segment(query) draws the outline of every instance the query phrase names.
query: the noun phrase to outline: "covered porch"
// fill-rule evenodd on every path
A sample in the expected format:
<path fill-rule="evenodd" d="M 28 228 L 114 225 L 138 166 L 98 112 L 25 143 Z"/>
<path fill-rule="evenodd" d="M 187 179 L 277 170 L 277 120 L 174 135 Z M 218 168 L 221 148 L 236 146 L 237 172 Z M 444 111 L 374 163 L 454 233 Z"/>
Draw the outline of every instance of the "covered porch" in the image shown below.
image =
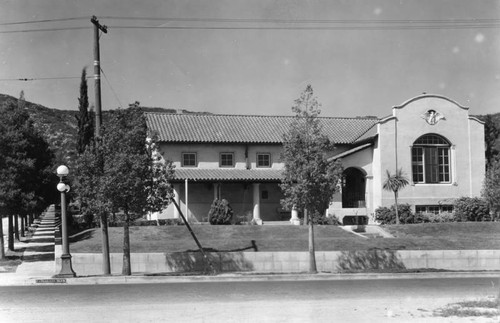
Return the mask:
<path fill-rule="evenodd" d="M 190 222 L 197 223 L 208 223 L 208 215 L 212 202 L 216 199 L 227 199 L 234 212 L 234 222 L 249 222 L 253 221 L 258 224 L 265 222 L 290 220 L 291 212 L 281 208 L 280 201 L 283 197 L 279 185 L 281 178 L 281 171 L 272 169 L 267 170 L 245 169 L 176 169 L 173 184 L 175 198 L 183 213 Z M 179 212 L 173 205 L 169 205 L 164 211 L 149 215 L 151 220 L 160 219 L 175 219 L 180 217 Z"/>

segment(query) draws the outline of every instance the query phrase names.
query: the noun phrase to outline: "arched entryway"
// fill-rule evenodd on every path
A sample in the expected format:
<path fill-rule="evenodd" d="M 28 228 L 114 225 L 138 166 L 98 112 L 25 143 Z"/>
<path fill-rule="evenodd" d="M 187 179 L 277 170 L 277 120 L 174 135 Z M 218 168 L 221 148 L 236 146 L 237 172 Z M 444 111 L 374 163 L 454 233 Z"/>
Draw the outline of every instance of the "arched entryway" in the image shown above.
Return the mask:
<path fill-rule="evenodd" d="M 343 174 L 342 187 L 342 208 L 362 208 L 366 207 L 365 198 L 365 193 L 366 187 L 365 176 L 364 172 L 359 169 L 351 167 L 344 170 Z"/>

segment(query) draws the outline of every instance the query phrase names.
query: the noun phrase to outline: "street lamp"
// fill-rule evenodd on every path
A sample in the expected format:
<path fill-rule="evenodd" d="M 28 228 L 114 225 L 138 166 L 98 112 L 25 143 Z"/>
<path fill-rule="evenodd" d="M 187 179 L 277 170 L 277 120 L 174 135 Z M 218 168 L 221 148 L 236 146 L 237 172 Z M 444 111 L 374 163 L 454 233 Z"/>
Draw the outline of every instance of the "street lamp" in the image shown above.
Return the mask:
<path fill-rule="evenodd" d="M 70 186 L 64 183 L 64 178 L 68 175 L 69 171 L 67 167 L 62 165 L 57 168 L 57 174 L 60 179 L 60 181 L 57 186 L 57 190 L 61 192 L 61 207 L 62 229 L 62 246 L 61 265 L 61 269 L 60 273 L 55 276 L 58 277 L 75 277 L 76 275 L 72 268 L 70 250 L 69 252 L 68 229 L 66 214 L 66 192 L 70 191 Z"/>

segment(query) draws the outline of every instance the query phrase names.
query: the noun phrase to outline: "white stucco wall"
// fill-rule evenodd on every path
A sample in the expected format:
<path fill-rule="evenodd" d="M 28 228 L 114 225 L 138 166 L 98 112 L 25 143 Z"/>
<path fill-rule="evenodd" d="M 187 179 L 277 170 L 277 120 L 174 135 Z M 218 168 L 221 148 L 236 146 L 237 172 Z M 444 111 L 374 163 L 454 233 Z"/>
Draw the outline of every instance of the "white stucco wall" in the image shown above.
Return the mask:
<path fill-rule="evenodd" d="M 176 168 L 181 168 L 181 163 L 182 153 L 196 153 L 198 163 L 197 168 L 212 169 L 219 168 L 220 153 L 224 152 L 229 153 L 234 153 L 235 163 L 234 168 L 241 169 L 246 169 L 245 150 L 248 149 L 248 162 L 251 168 L 257 168 L 256 163 L 257 153 L 271 153 L 271 168 L 278 169 L 282 168 L 283 164 L 280 159 L 281 145 L 251 144 L 201 144 L 197 143 L 177 144 L 172 144 L 160 143 L 160 149 L 165 159 L 172 160 Z"/>
<path fill-rule="evenodd" d="M 411 181 L 412 173 L 411 146 L 421 135 L 434 133 L 445 137 L 451 144 L 450 155 L 451 183 L 427 184 L 413 183 L 399 192 L 399 199 L 401 203 L 409 203 L 413 205 L 451 204 L 454 199 L 461 196 L 478 196 L 484 174 L 484 129 L 482 123 L 469 119 L 468 109 L 461 107 L 454 102 L 443 97 L 431 96 L 424 96 L 411 100 L 401 106 L 393 108 L 393 118 L 389 118 L 386 122 L 381 122 L 379 137 L 381 182 L 383 182 L 386 168 L 393 174 L 396 168 L 396 157 L 397 159 L 397 168 L 401 168 Z M 443 115 L 444 119 L 433 125 L 429 124 L 422 117 L 430 108 Z M 379 185 L 381 199 L 374 204 L 388 206 L 394 203 L 393 193 L 384 191 Z M 397 131 L 397 142 L 394 136 Z"/>

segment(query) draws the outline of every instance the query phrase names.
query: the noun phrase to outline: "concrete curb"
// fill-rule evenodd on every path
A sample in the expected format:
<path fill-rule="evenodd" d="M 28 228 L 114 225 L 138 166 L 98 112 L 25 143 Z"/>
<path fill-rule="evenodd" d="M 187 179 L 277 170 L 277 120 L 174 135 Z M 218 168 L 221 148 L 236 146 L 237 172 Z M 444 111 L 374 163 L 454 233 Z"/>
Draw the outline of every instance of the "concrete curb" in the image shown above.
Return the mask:
<path fill-rule="evenodd" d="M 434 272 L 412 273 L 362 273 L 336 274 L 326 273 L 310 274 L 306 273 L 300 274 L 244 273 L 239 273 L 223 274 L 211 276 L 206 275 L 192 276 L 176 276 L 172 275 L 160 276 L 137 275 L 127 276 L 94 276 L 70 278 L 28 277 L 9 277 L 13 279 L 2 279 L 8 277 L 0 277 L 0 286 L 33 286 L 62 285 L 90 285 L 113 284 L 150 284 L 173 283 L 197 283 L 202 282 L 209 283 L 232 282 L 268 282 L 291 281 L 308 281 L 373 280 L 406 279 L 473 278 L 485 278 L 500 279 L 500 271 L 493 271 L 489 272 Z"/>

